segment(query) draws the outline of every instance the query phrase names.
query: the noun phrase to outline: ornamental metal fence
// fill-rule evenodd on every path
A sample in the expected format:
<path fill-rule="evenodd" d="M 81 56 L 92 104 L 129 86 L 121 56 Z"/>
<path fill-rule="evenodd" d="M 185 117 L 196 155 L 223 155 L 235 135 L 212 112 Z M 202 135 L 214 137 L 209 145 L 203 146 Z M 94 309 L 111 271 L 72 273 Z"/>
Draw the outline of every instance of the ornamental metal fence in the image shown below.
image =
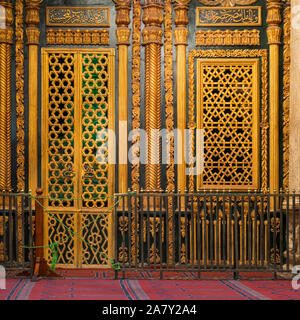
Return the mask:
<path fill-rule="evenodd" d="M 200 277 L 201 272 L 210 271 L 226 271 L 233 272 L 237 277 L 239 272 L 245 271 L 280 272 L 291 272 L 292 267 L 300 263 L 300 230 L 299 226 L 300 218 L 300 195 L 282 193 L 276 194 L 254 193 L 241 193 L 204 191 L 199 193 L 180 194 L 156 193 L 121 194 L 115 195 L 119 201 L 115 211 L 115 256 L 120 265 L 120 269 L 116 273 L 116 277 L 125 275 L 127 271 L 158 271 L 161 278 L 166 271 L 183 272 L 191 271 Z"/>
<path fill-rule="evenodd" d="M 0 193 L 0 264 L 8 268 L 25 268 L 30 267 L 33 255 L 33 249 L 32 249 L 34 238 L 33 234 L 34 228 L 33 229 L 34 221 L 33 200 L 29 194 L 19 193 L 20 194 L 10 193 Z"/>
<path fill-rule="evenodd" d="M 161 279 L 167 271 L 176 272 L 193 272 L 196 277 L 207 271 L 227 271 L 236 274 L 243 271 L 282 272 L 290 272 L 295 265 L 300 265 L 300 194 L 281 193 L 277 194 L 253 193 L 212 192 L 205 191 L 198 193 L 181 194 L 167 193 L 128 193 L 115 195 L 114 221 L 110 239 L 114 248 L 114 262 L 116 277 L 126 276 L 126 272 L 154 271 L 159 272 Z M 33 208 L 34 199 L 28 194 L 0 194 L 0 264 L 8 268 L 26 268 L 31 266 L 33 257 L 35 212 Z"/>

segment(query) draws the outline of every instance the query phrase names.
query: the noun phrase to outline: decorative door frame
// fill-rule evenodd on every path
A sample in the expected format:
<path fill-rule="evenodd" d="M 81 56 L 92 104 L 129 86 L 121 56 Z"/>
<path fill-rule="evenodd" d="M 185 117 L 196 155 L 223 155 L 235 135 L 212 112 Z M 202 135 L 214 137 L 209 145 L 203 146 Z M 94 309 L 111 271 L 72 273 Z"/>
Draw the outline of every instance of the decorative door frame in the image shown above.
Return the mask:
<path fill-rule="evenodd" d="M 48 179 L 46 175 L 48 171 L 48 145 L 47 141 L 48 137 L 48 72 L 47 68 L 48 64 L 48 53 L 72 53 L 76 54 L 87 53 L 93 54 L 102 53 L 107 53 L 109 58 L 108 65 L 109 70 L 108 74 L 110 78 L 109 84 L 108 113 L 108 129 L 114 130 L 115 124 L 115 49 L 111 48 L 48 48 L 42 48 L 42 141 L 42 185 L 45 197 L 48 197 L 48 188 L 47 183 Z M 73 229 L 73 233 L 79 232 L 82 237 L 83 229 L 83 219 L 87 219 L 87 216 L 93 217 L 98 214 L 107 216 L 107 232 L 108 238 L 106 242 L 107 246 L 108 257 L 112 259 L 114 250 L 113 245 L 113 201 L 115 169 L 114 163 L 108 163 L 108 170 L 107 168 L 108 179 L 107 183 L 108 193 L 107 206 L 99 208 L 84 208 L 81 200 L 74 200 L 73 207 L 55 206 L 46 206 L 46 212 L 44 220 L 44 242 L 48 244 L 49 238 L 49 231 L 50 220 L 55 214 L 60 221 L 64 220 L 65 224 L 70 223 Z M 82 163 L 81 129 L 82 131 L 81 117 L 76 117 L 76 113 L 81 115 L 81 87 L 80 87 L 82 71 L 79 68 L 79 63 L 74 63 L 74 88 L 74 125 L 79 128 L 74 133 L 74 171 L 80 175 L 75 178 L 74 186 L 78 189 L 74 191 L 74 198 L 81 198 L 81 179 Z M 84 263 L 81 254 L 83 243 L 80 239 L 73 235 L 73 252 L 74 256 L 73 263 L 69 264 L 61 263 L 58 260 L 57 266 L 70 267 L 106 267 L 110 266 L 108 259 L 106 264 L 102 264 L 94 263 L 89 265 Z M 50 258 L 51 251 L 47 247 L 45 250 L 46 257 Z M 115 147 L 113 142 L 112 146 L 109 142 L 108 151 Z M 68 235 L 67 230 L 61 230 L 61 236 L 64 231 Z M 65 221 L 65 215 L 70 215 Z"/>

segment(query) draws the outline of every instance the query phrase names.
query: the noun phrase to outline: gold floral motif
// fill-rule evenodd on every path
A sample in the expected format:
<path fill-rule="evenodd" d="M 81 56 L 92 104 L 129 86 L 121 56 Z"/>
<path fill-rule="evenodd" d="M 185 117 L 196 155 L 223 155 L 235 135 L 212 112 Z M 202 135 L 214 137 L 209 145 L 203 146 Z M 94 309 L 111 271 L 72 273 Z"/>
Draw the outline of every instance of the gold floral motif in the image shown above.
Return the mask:
<path fill-rule="evenodd" d="M 23 16 L 24 9 L 23 0 L 17 0 L 15 6 L 15 30 L 16 43 L 15 47 L 16 55 L 16 109 L 17 141 L 17 188 L 18 192 L 25 191 L 25 147 L 24 116 L 24 40 L 23 29 L 24 25 Z"/>
<path fill-rule="evenodd" d="M 132 139 L 132 158 L 138 158 L 140 153 L 139 140 L 139 136 L 138 132 L 140 128 L 140 115 L 141 111 L 140 106 L 141 99 L 140 82 L 140 69 L 141 41 L 141 4 L 139 0 L 134 0 L 133 5 L 133 13 L 132 52 L 132 123 L 132 128 L 134 132 Z M 135 253 L 137 250 L 137 256 L 139 248 L 138 243 L 135 243 L 135 238 L 134 234 L 135 230 L 139 231 L 139 218 L 135 219 L 135 213 L 132 211 L 131 228 L 132 232 L 130 242 L 131 240 L 131 254 L 134 260 L 135 258 Z M 140 187 L 139 185 L 140 179 L 140 165 L 138 161 L 136 161 L 132 164 L 131 175 L 131 182 L 132 190 L 139 191 Z M 132 198 L 132 208 L 136 208 L 136 206 L 139 206 L 138 199 Z"/>
<path fill-rule="evenodd" d="M 228 7 L 232 7 L 236 5 L 250 5 L 256 2 L 258 0 L 198 0 L 200 4 L 211 6 L 218 6 Z"/>
<path fill-rule="evenodd" d="M 159 233 L 161 227 L 161 232 L 162 242 L 164 242 L 164 220 L 160 221 L 162 220 L 158 217 L 154 218 L 152 216 L 149 220 L 149 222 L 150 232 L 153 238 L 155 237 L 155 234 Z"/>
<path fill-rule="evenodd" d="M 166 123 L 166 127 L 168 131 L 167 138 L 167 149 L 170 153 L 170 157 L 169 162 L 167 165 L 167 189 L 170 193 L 175 190 L 175 177 L 174 154 L 174 137 L 171 133 L 174 128 L 174 109 L 173 105 L 174 101 L 173 80 L 173 44 L 172 21 L 172 7 L 171 0 L 165 0 L 164 5 L 164 36 L 165 40 L 164 45 L 164 52 L 165 62 L 164 69 L 165 83 L 164 81 L 165 89 L 165 103 Z M 173 210 L 173 202 L 171 196 L 168 200 L 168 222 L 169 228 L 168 232 L 169 242 L 169 255 L 170 261 L 172 261 L 173 243 L 173 228 L 172 224 L 173 218 L 172 214 Z"/>
<path fill-rule="evenodd" d="M 251 30 L 204 30 L 196 31 L 196 46 L 226 46 L 249 45 L 260 45 L 260 31 L 255 29 Z"/>
<path fill-rule="evenodd" d="M 138 131 L 140 128 L 140 116 L 141 112 L 140 105 L 141 101 L 140 78 L 140 68 L 141 34 L 141 4 L 139 0 L 134 0 L 133 13 L 133 25 L 132 42 L 133 40 L 132 49 L 132 128 L 135 132 L 132 138 L 132 154 L 133 158 L 139 157 L 140 152 Z M 139 187 L 140 167 L 139 162 L 132 163 L 131 174 L 131 182 L 132 190 L 138 191 L 140 186 Z"/>
<path fill-rule="evenodd" d="M 283 53 L 283 187 L 286 191 L 289 186 L 289 139 L 290 111 L 290 50 L 290 28 L 291 10 L 289 1 L 287 6 L 284 10 L 284 23 L 283 28 L 284 36 L 283 40 L 284 44 Z"/>
<path fill-rule="evenodd" d="M 151 264 L 156 263 L 156 264 L 160 263 L 160 259 L 159 250 L 158 251 L 157 247 L 155 251 L 154 243 L 153 243 L 150 248 L 149 253 L 149 260 Z M 155 259 L 155 263 L 154 261 Z"/>
<path fill-rule="evenodd" d="M 181 217 L 180 220 L 180 227 L 181 237 L 185 238 L 186 234 L 186 227 L 185 229 L 186 221 L 186 217 Z"/>
<path fill-rule="evenodd" d="M 109 30 L 74 30 L 52 29 L 47 29 L 47 44 L 52 45 L 62 45 L 66 44 L 71 45 L 75 44 L 98 45 L 109 45 Z"/>
<path fill-rule="evenodd" d="M 280 258 L 279 249 L 275 248 L 277 249 L 275 251 L 274 248 L 271 248 L 270 253 L 270 260 L 272 264 L 280 264 Z"/>
<path fill-rule="evenodd" d="M 123 237 L 124 233 L 128 231 L 128 217 L 126 216 L 122 217 L 124 216 L 120 216 L 119 219 L 119 232 L 120 230 Z"/>
<path fill-rule="evenodd" d="M 123 247 L 123 244 L 120 248 L 119 246 L 118 261 L 122 263 L 127 263 L 128 261 L 128 249 L 127 247 Z"/>
<path fill-rule="evenodd" d="M 271 221 L 271 227 L 270 229 L 273 234 L 275 232 L 276 234 L 280 232 L 280 227 L 281 223 L 280 222 L 280 218 L 276 217 L 277 218 L 272 217 L 274 218 L 271 218 L 270 223 Z"/>

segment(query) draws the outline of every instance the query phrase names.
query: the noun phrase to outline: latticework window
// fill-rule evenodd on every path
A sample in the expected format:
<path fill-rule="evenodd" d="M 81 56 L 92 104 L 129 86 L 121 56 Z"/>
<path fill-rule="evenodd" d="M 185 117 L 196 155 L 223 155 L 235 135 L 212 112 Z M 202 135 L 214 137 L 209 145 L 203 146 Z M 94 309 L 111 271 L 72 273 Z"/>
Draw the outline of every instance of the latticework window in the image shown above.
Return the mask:
<path fill-rule="evenodd" d="M 258 177 L 259 173 L 258 158 L 259 143 L 258 139 L 259 133 L 259 94 L 258 89 L 259 59 L 198 59 L 197 64 L 197 108 L 198 128 L 204 129 L 204 170 L 198 180 L 198 188 L 227 189 L 252 189 L 258 187 Z"/>

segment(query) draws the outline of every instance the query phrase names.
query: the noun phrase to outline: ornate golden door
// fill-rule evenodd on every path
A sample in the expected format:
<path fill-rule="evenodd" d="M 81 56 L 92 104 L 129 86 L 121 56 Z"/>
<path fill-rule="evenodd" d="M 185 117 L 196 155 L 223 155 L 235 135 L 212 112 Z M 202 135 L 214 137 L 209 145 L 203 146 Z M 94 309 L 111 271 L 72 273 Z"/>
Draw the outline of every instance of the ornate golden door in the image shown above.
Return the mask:
<path fill-rule="evenodd" d="M 58 266 L 71 267 L 107 266 L 112 253 L 112 201 L 114 174 L 113 164 L 109 164 L 107 160 L 109 152 L 108 134 L 104 134 L 106 130 L 114 129 L 114 49 L 59 49 L 42 49 L 42 100 L 42 180 L 45 197 L 45 244 L 58 243 Z M 46 255 L 50 259 L 50 249 L 45 249 Z"/>

